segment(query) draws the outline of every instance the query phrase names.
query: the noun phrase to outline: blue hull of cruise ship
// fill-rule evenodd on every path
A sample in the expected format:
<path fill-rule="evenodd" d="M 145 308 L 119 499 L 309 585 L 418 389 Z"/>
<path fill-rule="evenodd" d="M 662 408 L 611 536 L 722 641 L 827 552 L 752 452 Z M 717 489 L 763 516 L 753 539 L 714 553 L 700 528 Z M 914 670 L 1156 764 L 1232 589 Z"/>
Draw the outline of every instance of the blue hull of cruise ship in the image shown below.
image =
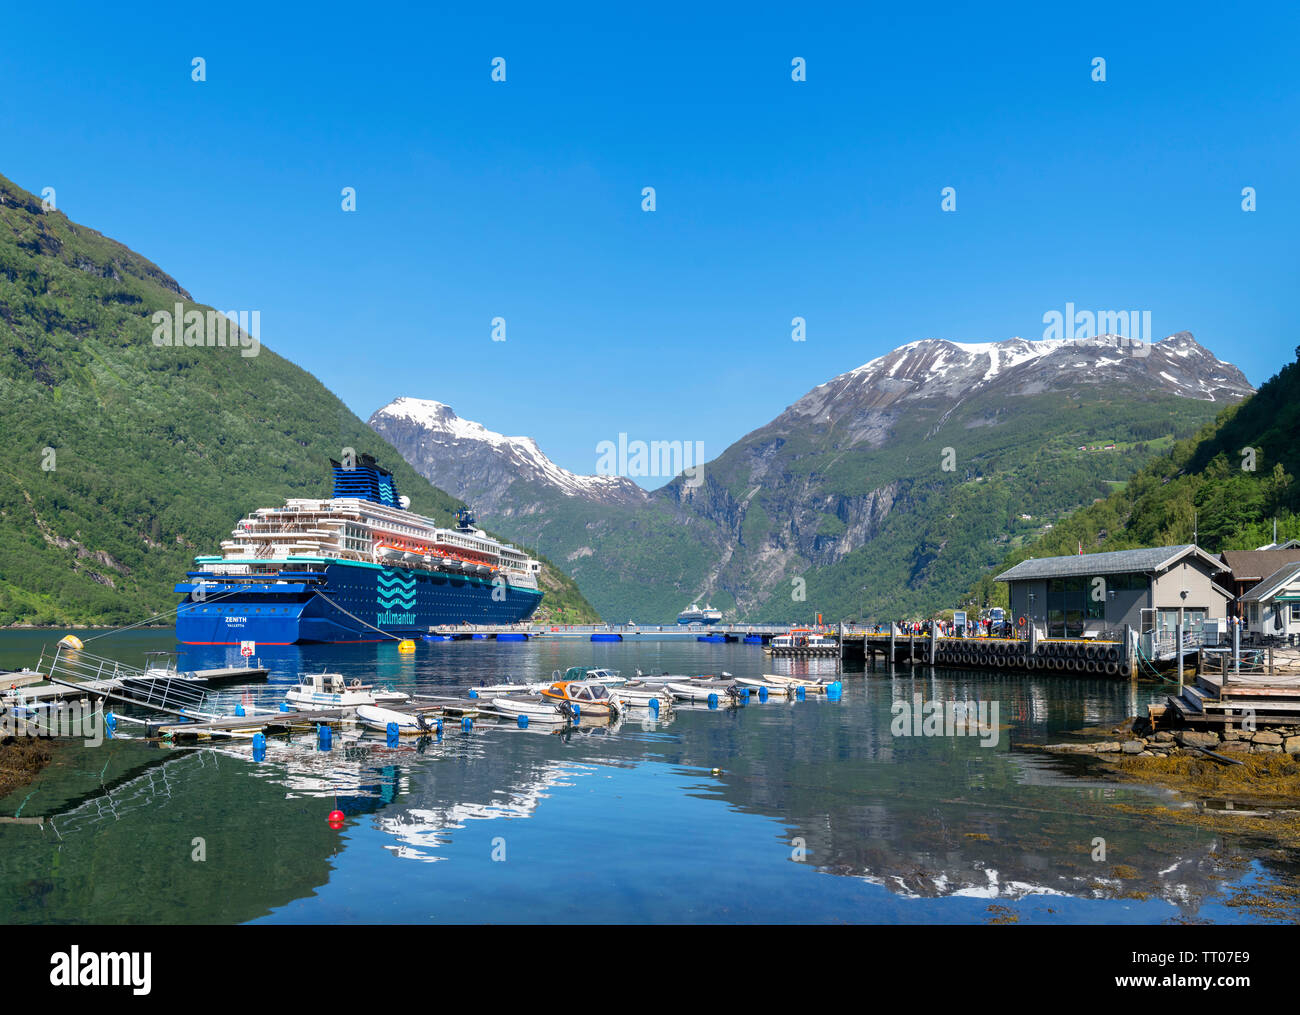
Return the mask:
<path fill-rule="evenodd" d="M 177 614 L 177 639 L 184 644 L 236 644 L 248 640 L 261 644 L 328 643 L 383 641 L 389 636 L 411 637 L 427 632 L 431 626 L 450 624 L 512 624 L 530 617 L 542 600 L 542 592 L 495 585 L 488 579 L 335 560 L 308 564 L 314 571 L 286 571 L 280 580 L 253 584 L 222 581 L 220 577 L 205 578 L 201 600 L 186 599 Z M 197 587 L 195 582 L 177 583 L 177 593 L 189 594 Z"/>

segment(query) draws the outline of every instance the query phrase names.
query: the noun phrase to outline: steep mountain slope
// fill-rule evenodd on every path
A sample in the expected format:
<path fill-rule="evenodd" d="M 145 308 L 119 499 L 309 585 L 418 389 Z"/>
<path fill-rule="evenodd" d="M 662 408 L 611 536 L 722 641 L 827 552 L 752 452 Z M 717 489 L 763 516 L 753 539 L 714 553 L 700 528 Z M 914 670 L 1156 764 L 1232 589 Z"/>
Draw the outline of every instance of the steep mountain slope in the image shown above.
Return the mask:
<path fill-rule="evenodd" d="M 423 475 L 473 505 L 482 524 L 554 556 L 582 587 L 601 597 L 601 615 L 613 621 L 671 619 L 686 604 L 670 605 L 690 597 L 709 561 L 704 545 L 684 532 L 673 508 L 626 478 L 576 475 L 555 465 L 529 437 L 507 437 L 460 417 L 440 402 L 403 397 L 372 414 L 369 424 Z"/>
<path fill-rule="evenodd" d="M 1005 602 L 1006 587 L 991 581 L 992 575 L 1030 556 L 1042 557 L 1076 552 L 1080 546 L 1090 552 L 1195 541 L 1210 552 L 1254 548 L 1273 542 L 1275 521 L 1277 541 L 1300 537 L 1300 442 L 1300 350 L 1296 348 L 1297 361 L 1286 366 L 1243 403 L 1226 408 L 1191 439 L 1181 441 L 1135 474 L 1122 490 L 1079 511 L 1048 532 L 1010 554 L 971 590 L 972 603 Z"/>
<path fill-rule="evenodd" d="M 704 468 L 704 483 L 692 487 L 679 478 L 638 503 L 600 503 L 575 495 L 517 505 L 508 493 L 488 517 L 507 534 L 544 544 L 570 571 L 604 616 L 666 622 L 691 599 L 705 598 L 740 618 L 782 620 L 821 611 L 832 616 L 880 616 L 949 604 L 1008 550 L 1074 509 L 1106 495 L 1155 454 L 1252 390 L 1242 374 L 1182 333 L 1138 349 L 1118 339 L 964 344 L 929 339 L 908 344 L 812 390 L 767 425 L 741 439 Z M 423 448 L 418 426 L 393 441 L 414 462 Z"/>
<path fill-rule="evenodd" d="M 176 606 L 172 585 L 191 567 L 194 554 L 212 552 L 246 510 L 294 496 L 329 495 L 329 460 L 347 447 L 376 454 L 391 469 L 413 509 L 449 522 L 459 502 L 423 479 L 312 376 L 263 346 L 179 346 L 155 345 L 155 311 L 208 310 L 149 260 L 56 212 L 45 212 L 37 198 L 0 176 L 0 428 L 7 438 L 6 462 L 0 470 L 0 623 L 133 623 Z M 590 609 L 565 577 L 551 574 L 555 599 L 589 615 Z"/>
<path fill-rule="evenodd" d="M 460 418 L 450 407 L 435 401 L 401 397 L 371 415 L 368 424 L 403 452 L 408 462 L 439 487 L 460 491 L 457 495 L 474 505 L 485 517 L 535 513 L 568 497 L 600 504 L 643 504 L 648 496 L 632 479 L 613 476 L 580 476 L 558 466 L 543 454 L 531 437 L 506 437 L 478 423 Z"/>

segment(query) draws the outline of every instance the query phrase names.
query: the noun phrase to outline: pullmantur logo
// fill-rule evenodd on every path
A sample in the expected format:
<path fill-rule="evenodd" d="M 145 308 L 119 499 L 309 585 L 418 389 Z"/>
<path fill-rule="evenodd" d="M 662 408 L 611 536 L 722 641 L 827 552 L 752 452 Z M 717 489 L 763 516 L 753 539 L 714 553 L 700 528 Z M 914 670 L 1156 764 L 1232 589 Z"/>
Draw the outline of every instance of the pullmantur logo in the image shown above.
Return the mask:
<path fill-rule="evenodd" d="M 67 952 L 56 952 L 51 957 L 50 983 L 54 986 L 81 987 L 96 986 L 107 987 L 130 986 L 135 996 L 149 995 L 151 988 L 151 952 L 83 952 L 75 945 Z"/>

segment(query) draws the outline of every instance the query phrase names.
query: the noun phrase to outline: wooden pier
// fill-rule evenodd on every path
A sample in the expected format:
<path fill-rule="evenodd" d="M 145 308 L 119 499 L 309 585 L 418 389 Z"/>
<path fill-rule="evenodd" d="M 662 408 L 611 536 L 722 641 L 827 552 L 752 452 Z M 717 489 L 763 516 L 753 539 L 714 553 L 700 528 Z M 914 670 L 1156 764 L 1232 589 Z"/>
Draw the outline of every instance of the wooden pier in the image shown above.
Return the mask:
<path fill-rule="evenodd" d="M 925 665 L 1026 672 L 1047 672 L 1129 678 L 1136 673 L 1137 661 L 1127 632 L 1118 640 L 1040 638 L 1032 633 L 1026 638 L 958 637 L 941 636 L 933 629 L 925 633 L 873 632 L 843 631 L 840 635 L 841 659 L 862 661 L 872 667 L 878 660 L 886 665 Z"/>
<path fill-rule="evenodd" d="M 1266 665 L 1242 670 L 1240 656 L 1233 662 L 1226 653 L 1197 653 L 1195 672 L 1190 681 L 1184 684 L 1185 671 L 1179 668 L 1177 692 L 1169 696 L 1165 714 L 1175 716 L 1184 725 L 1230 729 L 1236 727 L 1300 726 L 1300 674 L 1290 669 L 1281 670 L 1275 667 L 1273 653 L 1269 650 Z"/>
<path fill-rule="evenodd" d="M 290 711 L 265 711 L 239 716 L 225 716 L 217 718 L 197 718 L 191 721 L 151 723 L 158 735 L 177 741 L 209 739 L 215 737 L 250 736 L 254 734 L 279 735 L 313 729 L 319 726 L 335 727 L 358 723 L 355 706 L 330 709 L 305 709 Z M 410 704 L 401 706 L 405 714 L 441 716 L 452 718 L 476 717 L 482 714 L 482 702 L 477 700 L 433 695 L 413 695 Z"/>

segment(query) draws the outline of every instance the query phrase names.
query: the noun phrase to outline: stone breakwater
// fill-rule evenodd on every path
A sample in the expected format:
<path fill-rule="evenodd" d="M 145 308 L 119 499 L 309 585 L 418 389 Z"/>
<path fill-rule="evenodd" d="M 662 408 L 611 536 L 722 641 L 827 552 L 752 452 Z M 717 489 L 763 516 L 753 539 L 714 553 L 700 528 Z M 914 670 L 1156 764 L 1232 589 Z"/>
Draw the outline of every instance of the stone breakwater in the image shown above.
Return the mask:
<path fill-rule="evenodd" d="M 1142 757 L 1163 757 L 1199 748 L 1226 755 L 1243 754 L 1285 754 L 1300 755 L 1300 726 L 1288 726 L 1256 731 L 1226 729 L 1220 732 L 1184 729 L 1152 731 L 1135 728 L 1131 734 L 1119 740 L 1105 740 L 1087 743 L 1045 745 L 1044 750 L 1064 754 L 1118 754 Z"/>

